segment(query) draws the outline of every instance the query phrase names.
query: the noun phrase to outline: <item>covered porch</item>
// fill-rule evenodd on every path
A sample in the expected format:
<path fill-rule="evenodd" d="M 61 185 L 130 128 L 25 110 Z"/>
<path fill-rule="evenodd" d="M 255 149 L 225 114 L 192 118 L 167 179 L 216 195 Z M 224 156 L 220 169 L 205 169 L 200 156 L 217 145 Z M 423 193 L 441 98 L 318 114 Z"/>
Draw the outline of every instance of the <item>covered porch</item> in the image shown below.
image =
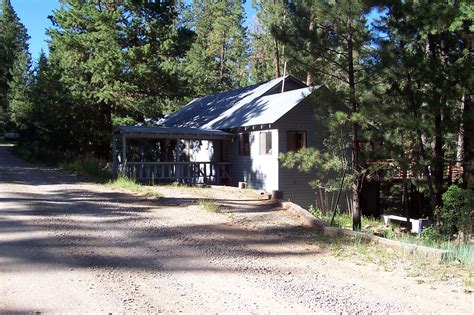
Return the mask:
<path fill-rule="evenodd" d="M 181 128 L 155 127 L 121 126 L 113 130 L 112 137 L 112 170 L 113 178 L 117 178 L 119 174 L 143 183 L 149 184 L 174 182 L 196 184 L 220 184 L 229 185 L 232 181 L 230 174 L 231 163 L 226 161 L 224 149 L 233 140 L 235 135 L 218 130 L 212 130 L 197 128 Z M 212 150 L 203 147 L 203 142 L 212 144 Z M 210 151 L 207 155 L 201 153 Z M 216 147 L 219 152 L 214 152 Z"/>

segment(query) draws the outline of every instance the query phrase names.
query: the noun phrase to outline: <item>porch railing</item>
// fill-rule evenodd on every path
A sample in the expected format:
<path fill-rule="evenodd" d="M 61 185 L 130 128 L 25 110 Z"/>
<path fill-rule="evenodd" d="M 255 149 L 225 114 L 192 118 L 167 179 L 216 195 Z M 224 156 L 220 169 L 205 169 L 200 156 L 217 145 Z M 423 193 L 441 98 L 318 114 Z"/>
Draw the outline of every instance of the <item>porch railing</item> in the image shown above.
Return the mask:
<path fill-rule="evenodd" d="M 153 184 L 158 183 L 174 182 L 200 184 L 225 184 L 230 185 L 231 181 L 230 170 L 231 162 L 127 162 L 122 170 L 124 171 L 126 176 L 140 182 Z"/>

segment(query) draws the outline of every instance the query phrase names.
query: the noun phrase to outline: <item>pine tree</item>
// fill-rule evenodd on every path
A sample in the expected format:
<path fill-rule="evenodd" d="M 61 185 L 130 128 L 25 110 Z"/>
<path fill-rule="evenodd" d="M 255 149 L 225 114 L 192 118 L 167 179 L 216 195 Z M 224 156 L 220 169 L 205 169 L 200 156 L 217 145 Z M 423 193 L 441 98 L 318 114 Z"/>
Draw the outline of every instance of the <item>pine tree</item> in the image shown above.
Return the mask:
<path fill-rule="evenodd" d="M 466 41 L 461 32 L 456 32 L 451 26 L 456 17 L 460 16 L 459 6 L 455 4 L 443 3 L 434 4 L 422 2 L 390 3 L 386 6 L 389 13 L 382 21 L 382 30 L 386 36 L 380 43 L 380 55 L 379 80 L 385 83 L 377 88 L 381 106 L 374 108 L 373 114 L 385 131 L 386 146 L 398 147 L 398 154 L 392 156 L 417 174 L 422 174 L 425 178 L 432 212 L 442 204 L 441 195 L 445 188 L 444 178 L 446 161 L 456 161 L 456 133 L 451 132 L 460 124 L 460 108 L 459 103 L 463 94 L 468 93 L 472 78 L 472 51 L 466 50 Z M 409 159 L 415 159 L 416 165 L 412 163 Z M 394 139 L 404 139 L 397 143 Z M 400 161 L 404 155 L 405 162 Z"/>
<path fill-rule="evenodd" d="M 180 82 L 177 64 L 184 54 L 179 43 L 183 32 L 177 27 L 175 7 L 165 2 L 149 2 L 143 3 L 130 0 L 118 2 L 100 1 L 63 0 L 61 8 L 54 12 L 53 21 L 54 27 L 49 31 L 51 38 L 51 52 L 50 61 L 60 67 L 60 80 L 67 88 L 71 97 L 77 104 L 81 104 L 87 112 L 95 117 L 96 125 L 90 132 L 88 141 L 96 143 L 94 151 L 103 155 L 108 155 L 113 114 L 120 116 L 130 116 L 139 121 L 146 117 L 162 115 L 172 98 L 179 97 Z"/>
<path fill-rule="evenodd" d="M 21 22 L 15 11 L 11 4 L 10 0 L 2 0 L 2 4 L 0 16 L 0 113 L 4 115 L 8 113 L 8 96 L 10 88 L 9 83 L 12 79 L 12 74 L 11 72 L 18 58 L 24 58 L 28 51 L 28 46 L 27 42 L 29 39 L 26 28 Z M 8 120 L 5 116 L 3 119 L 5 124 L 8 124 Z"/>
<path fill-rule="evenodd" d="M 30 69 L 31 65 L 29 53 L 22 53 L 17 57 L 13 66 L 10 71 L 11 75 L 11 78 L 8 83 L 9 84 L 9 88 L 7 96 L 9 113 L 11 122 L 20 133 L 25 137 L 31 136 L 31 129 L 32 115 L 33 105 L 31 99 L 31 85 L 32 77 Z"/>
<path fill-rule="evenodd" d="M 361 125 L 366 123 L 366 119 L 361 112 L 361 97 L 366 91 L 360 83 L 367 78 L 367 70 L 371 65 L 367 61 L 371 49 L 369 44 L 370 36 L 365 17 L 371 7 L 367 2 L 347 0 L 322 2 L 304 1 L 290 4 L 290 19 L 293 31 L 289 33 L 282 28 L 277 36 L 283 41 L 301 53 L 294 56 L 299 64 L 303 65 L 308 73 L 307 77 L 309 81 L 324 84 L 347 106 L 343 112 L 336 110 L 328 119 L 334 121 L 333 126 L 340 126 L 342 122 L 351 128 L 351 143 L 352 195 L 353 228 L 356 230 L 360 229 L 361 221 L 360 197 L 365 171 L 360 155 L 360 135 Z M 340 152 L 333 152 L 333 158 L 342 166 L 341 159 L 345 159 Z"/>
<path fill-rule="evenodd" d="M 246 63 L 247 47 L 246 31 L 242 24 L 244 13 L 241 1 L 233 0 L 222 1 L 194 0 L 187 14 L 193 17 L 189 24 L 195 33 L 195 40 L 186 56 L 186 70 L 195 95 L 206 95 L 238 87 L 247 83 Z"/>
<path fill-rule="evenodd" d="M 85 110 L 84 105 L 76 102 L 72 99 L 68 90 L 60 80 L 61 76 L 61 70 L 59 66 L 49 61 L 43 51 L 39 58 L 33 73 L 33 78 L 30 89 L 32 104 L 32 109 L 30 115 L 29 129 L 32 130 L 31 136 L 26 140 L 31 143 L 35 142 L 46 148 L 51 148 L 57 151 L 64 152 L 79 152 L 85 154 L 89 153 L 92 149 L 89 136 L 95 127 L 95 116 L 90 117 L 90 110 Z"/>
<path fill-rule="evenodd" d="M 251 68 L 253 81 L 258 82 L 265 81 L 273 78 L 277 78 L 283 75 L 284 59 L 283 55 L 284 51 L 282 43 L 278 40 L 274 34 L 274 29 L 287 27 L 289 23 L 286 23 L 287 5 L 282 1 L 255 1 L 255 6 L 258 8 L 256 24 L 251 34 Z"/>

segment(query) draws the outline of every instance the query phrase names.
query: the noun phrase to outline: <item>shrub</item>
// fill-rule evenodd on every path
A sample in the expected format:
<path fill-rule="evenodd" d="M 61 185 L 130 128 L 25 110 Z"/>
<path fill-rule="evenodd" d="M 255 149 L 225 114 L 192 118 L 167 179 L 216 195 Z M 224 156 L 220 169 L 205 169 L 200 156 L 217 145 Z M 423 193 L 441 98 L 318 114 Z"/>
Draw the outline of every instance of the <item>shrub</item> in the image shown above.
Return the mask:
<path fill-rule="evenodd" d="M 422 243 L 429 246 L 430 245 L 435 243 L 444 242 L 448 241 L 447 237 L 440 234 L 435 227 L 431 226 L 423 228 L 423 229 L 421 233 L 421 237 Z"/>
<path fill-rule="evenodd" d="M 29 162 L 39 162 L 44 163 L 48 165 L 56 165 L 60 162 L 64 160 L 66 155 L 64 153 L 54 150 L 48 148 L 44 146 L 37 142 L 31 142 L 18 144 L 13 148 L 13 153 L 23 159 Z"/>
<path fill-rule="evenodd" d="M 443 206 L 436 209 L 436 214 L 441 224 L 439 228 L 440 233 L 447 236 L 452 237 L 456 230 L 467 236 L 469 233 L 472 225 L 474 201 L 474 194 L 472 190 L 468 189 L 463 189 L 455 185 L 451 185 L 448 189 L 442 196 Z"/>

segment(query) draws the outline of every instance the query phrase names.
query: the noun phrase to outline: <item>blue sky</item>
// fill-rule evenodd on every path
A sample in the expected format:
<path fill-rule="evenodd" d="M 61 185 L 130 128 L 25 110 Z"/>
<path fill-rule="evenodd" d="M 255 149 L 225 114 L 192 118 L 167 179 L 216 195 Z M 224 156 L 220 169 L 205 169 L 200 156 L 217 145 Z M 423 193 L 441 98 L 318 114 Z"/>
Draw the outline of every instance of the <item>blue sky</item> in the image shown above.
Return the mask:
<path fill-rule="evenodd" d="M 52 14 L 52 10 L 59 8 L 59 0 L 10 0 L 13 6 L 22 23 L 26 26 L 29 36 L 31 37 L 29 43 L 31 56 L 35 59 L 39 56 L 41 49 L 47 51 L 47 42 L 46 44 L 47 37 L 45 33 L 47 28 L 51 26 L 51 22 L 47 17 Z"/>
<path fill-rule="evenodd" d="M 33 59 L 37 59 L 42 48 L 46 53 L 48 49 L 46 42 L 48 38 L 46 34 L 46 28 L 51 27 L 51 22 L 47 17 L 52 14 L 53 10 L 57 9 L 60 5 L 58 0 L 10 0 L 18 16 L 26 27 L 31 38 L 29 42 L 30 52 Z M 244 6 L 247 16 L 247 21 L 246 26 L 252 19 L 252 17 L 255 13 L 255 9 L 251 7 L 251 0 L 247 0 Z"/>

